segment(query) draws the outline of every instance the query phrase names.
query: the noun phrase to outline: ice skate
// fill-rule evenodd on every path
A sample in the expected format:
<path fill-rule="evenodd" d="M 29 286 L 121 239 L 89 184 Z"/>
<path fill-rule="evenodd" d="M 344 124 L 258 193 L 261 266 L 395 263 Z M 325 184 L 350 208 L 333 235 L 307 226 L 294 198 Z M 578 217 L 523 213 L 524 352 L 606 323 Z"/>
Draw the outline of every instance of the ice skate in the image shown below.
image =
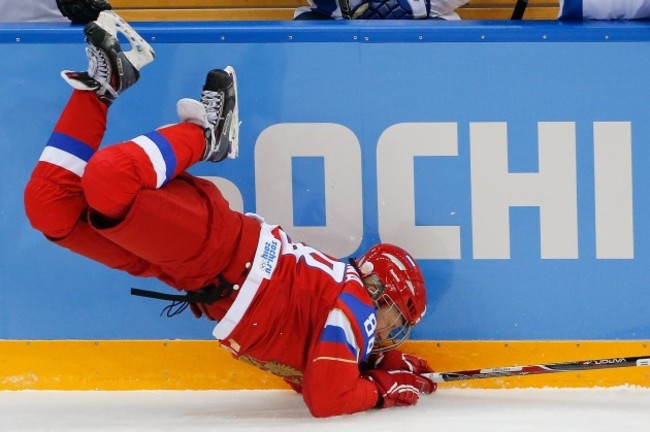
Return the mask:
<path fill-rule="evenodd" d="M 189 122 L 199 125 L 204 129 L 206 145 L 201 161 L 219 162 L 227 157 L 234 159 L 238 156 L 239 122 L 237 92 L 237 83 L 235 70 L 228 65 L 224 70 L 216 69 L 209 72 L 202 92 L 200 101 L 185 98 L 178 101 L 177 110 L 181 122 Z"/>
<path fill-rule="evenodd" d="M 151 47 L 130 25 L 115 13 L 111 11 L 105 11 L 100 13 L 96 21 L 86 24 L 84 31 L 88 45 L 86 52 L 89 62 L 88 72 L 63 71 L 61 75 L 73 88 L 83 90 L 94 91 L 102 101 L 109 105 L 123 92 L 138 81 L 140 75 L 139 70 L 154 59 L 155 53 Z M 117 34 L 122 33 L 130 43 L 132 49 L 127 52 L 122 51 Z"/>

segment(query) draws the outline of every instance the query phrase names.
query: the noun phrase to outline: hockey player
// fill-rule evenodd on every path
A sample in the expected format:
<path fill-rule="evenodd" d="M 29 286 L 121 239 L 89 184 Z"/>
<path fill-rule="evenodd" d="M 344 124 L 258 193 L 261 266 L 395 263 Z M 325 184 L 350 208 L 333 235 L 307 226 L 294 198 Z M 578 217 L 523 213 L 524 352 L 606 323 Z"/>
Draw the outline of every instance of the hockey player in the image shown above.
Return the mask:
<path fill-rule="evenodd" d="M 63 71 L 62 76 L 74 89 L 33 172 L 25 191 L 25 211 L 32 225 L 54 243 L 113 268 L 138 276 L 154 277 L 187 294 L 194 314 L 217 322 L 213 335 L 234 357 L 284 378 L 303 398 L 314 417 L 358 412 L 372 408 L 415 404 L 420 395 L 434 392 L 436 385 L 419 374 L 432 371 L 425 361 L 395 350 L 426 312 L 426 294 L 422 273 L 413 258 L 401 248 L 387 244 L 376 245 L 359 259 L 343 263 L 309 246 L 292 241 L 280 227 L 267 224 L 259 216 L 232 211 L 215 184 L 187 173 L 187 168 L 200 161 L 217 162 L 237 156 L 239 124 L 236 73 L 231 67 L 209 71 L 199 100 L 181 99 L 177 105 L 180 123 L 155 130 L 125 142 L 99 149 L 105 131 L 108 108 L 120 94 L 138 81 L 141 68 L 153 60 L 155 51 L 125 21 L 111 11 L 105 11 L 84 27 L 90 68 L 83 72 Z M 123 53 L 116 32 L 124 32 L 133 49 Z"/>

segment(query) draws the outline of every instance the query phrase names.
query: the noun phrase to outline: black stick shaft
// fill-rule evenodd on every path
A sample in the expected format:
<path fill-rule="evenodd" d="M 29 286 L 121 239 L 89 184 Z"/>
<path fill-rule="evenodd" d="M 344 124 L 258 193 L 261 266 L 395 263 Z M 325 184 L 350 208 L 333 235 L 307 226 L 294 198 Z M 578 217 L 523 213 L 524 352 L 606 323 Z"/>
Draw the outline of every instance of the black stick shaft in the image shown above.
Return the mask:
<path fill-rule="evenodd" d="M 422 374 L 436 383 L 501 377 L 529 375 L 592 370 L 610 368 L 637 367 L 638 366 L 650 366 L 650 355 L 645 356 L 609 358 L 605 359 L 575 361 L 571 362 L 555 363 L 520 366 L 515 366 L 492 368 L 459 371 L 426 373 Z"/>
<path fill-rule="evenodd" d="M 521 20 L 523 17 L 526 8 L 528 3 L 528 0 L 517 0 L 513 13 L 511 17 L 512 20 Z"/>

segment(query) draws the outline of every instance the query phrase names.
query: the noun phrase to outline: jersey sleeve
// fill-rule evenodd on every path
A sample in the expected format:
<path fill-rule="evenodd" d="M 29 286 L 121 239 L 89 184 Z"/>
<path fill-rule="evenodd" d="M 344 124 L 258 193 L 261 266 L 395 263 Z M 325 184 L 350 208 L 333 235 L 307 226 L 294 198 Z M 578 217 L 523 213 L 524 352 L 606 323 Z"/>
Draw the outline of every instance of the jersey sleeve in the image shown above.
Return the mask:
<path fill-rule="evenodd" d="M 304 376 L 303 389 L 303 397 L 313 415 L 319 417 L 352 413 L 366 410 L 375 406 L 378 399 L 376 387 L 372 382 L 360 376 L 359 364 L 366 359 L 373 345 L 376 322 L 375 308 L 360 281 L 352 281 L 344 289 L 330 312 L 307 365 Z"/>

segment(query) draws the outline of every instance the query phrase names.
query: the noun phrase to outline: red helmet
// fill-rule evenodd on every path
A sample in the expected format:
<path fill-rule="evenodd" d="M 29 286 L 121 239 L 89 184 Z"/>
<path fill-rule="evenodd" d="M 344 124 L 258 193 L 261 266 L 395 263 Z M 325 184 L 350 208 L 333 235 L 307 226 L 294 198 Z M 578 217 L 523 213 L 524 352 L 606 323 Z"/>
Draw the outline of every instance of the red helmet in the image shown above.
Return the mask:
<path fill-rule="evenodd" d="M 391 326 L 390 336 L 380 340 L 376 339 L 374 352 L 385 351 L 394 348 L 408 338 L 411 328 L 417 324 L 425 314 L 427 302 L 424 280 L 420 267 L 410 254 L 401 248 L 391 244 L 383 243 L 374 246 L 365 254 L 356 261 L 357 267 L 379 311 L 396 308 L 400 316 L 399 320 L 401 324 Z"/>

